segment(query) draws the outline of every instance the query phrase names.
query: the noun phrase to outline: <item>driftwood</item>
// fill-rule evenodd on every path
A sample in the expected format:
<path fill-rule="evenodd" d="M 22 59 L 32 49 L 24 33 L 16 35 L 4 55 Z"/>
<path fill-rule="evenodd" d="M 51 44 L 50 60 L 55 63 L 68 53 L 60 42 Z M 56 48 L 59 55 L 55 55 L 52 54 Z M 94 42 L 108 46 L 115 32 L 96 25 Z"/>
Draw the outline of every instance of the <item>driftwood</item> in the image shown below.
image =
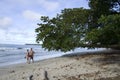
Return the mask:
<path fill-rule="evenodd" d="M 49 80 L 47 71 L 45 71 L 44 74 L 44 80 Z"/>
<path fill-rule="evenodd" d="M 28 79 L 29 80 L 33 80 L 33 75 L 30 75 Z"/>
<path fill-rule="evenodd" d="M 44 71 L 44 80 L 49 80 L 47 71 Z M 30 75 L 28 78 L 28 80 L 33 80 L 33 75 Z"/>

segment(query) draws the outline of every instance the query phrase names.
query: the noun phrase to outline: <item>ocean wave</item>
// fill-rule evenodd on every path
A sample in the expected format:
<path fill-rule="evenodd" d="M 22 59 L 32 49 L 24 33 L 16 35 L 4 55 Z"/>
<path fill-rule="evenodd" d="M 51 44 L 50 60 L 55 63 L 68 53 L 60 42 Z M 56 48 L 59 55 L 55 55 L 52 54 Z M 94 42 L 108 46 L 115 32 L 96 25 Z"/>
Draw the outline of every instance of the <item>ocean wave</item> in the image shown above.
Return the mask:
<path fill-rule="evenodd" d="M 20 48 L 0 48 L 0 50 L 1 52 L 14 50 L 26 50 L 31 48 L 22 48 L 18 47 Z M 34 48 L 34 50 L 43 50 L 39 48 L 38 48 Z"/>
<path fill-rule="evenodd" d="M 22 49 L 24 48 L 0 48 L 0 51 L 12 50 Z"/>

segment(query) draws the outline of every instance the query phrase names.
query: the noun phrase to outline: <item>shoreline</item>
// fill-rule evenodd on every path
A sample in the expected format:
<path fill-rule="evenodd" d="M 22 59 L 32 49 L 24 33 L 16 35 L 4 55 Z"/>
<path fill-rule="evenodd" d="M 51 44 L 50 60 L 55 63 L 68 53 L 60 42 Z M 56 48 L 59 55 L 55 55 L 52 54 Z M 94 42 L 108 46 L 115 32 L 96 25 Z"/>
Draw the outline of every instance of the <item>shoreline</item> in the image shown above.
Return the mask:
<path fill-rule="evenodd" d="M 98 51 L 96 52 L 107 50 L 103 48 L 96 49 L 98 48 L 94 49 L 88 49 L 87 52 L 85 48 L 85 51 L 83 50 L 79 52 L 79 48 L 78 50 L 66 52 L 67 53 L 61 52 L 56 54 L 52 54 L 51 56 L 51 54 L 40 56 L 36 56 L 36 54 L 34 59 L 36 59 L 34 61 L 44 60 L 45 59 L 49 59 L 57 57 L 60 57 L 64 55 L 74 54 L 78 53 L 82 54 L 90 52 L 94 52 Z M 18 60 L 12 60 L 12 62 L 10 61 L 3 63 L 1 63 L 0 67 L 9 66 L 17 64 L 26 63 L 26 59 L 22 57 Z M 82 49 L 81 47 L 80 49 Z"/>
<path fill-rule="evenodd" d="M 109 50 L 110 51 L 92 52 L 88 52 L 83 54 L 79 53 L 70 54 L 59 57 L 52 58 L 38 61 L 35 61 L 35 63 L 28 64 L 24 63 L 17 64 L 4 67 L 0 67 L 0 76 L 1 80 L 28 80 L 29 76 L 32 75 L 33 75 L 33 80 L 44 80 L 44 74 L 46 70 L 48 74 L 48 78 L 51 80 L 59 80 L 57 79 L 64 80 L 77 80 L 81 79 L 82 80 L 86 79 L 87 80 L 91 80 L 95 79 L 98 80 L 102 78 L 102 80 L 107 80 L 108 77 L 108 80 L 113 80 L 110 78 L 114 78 L 118 77 L 120 80 L 120 53 L 119 51 Z"/>

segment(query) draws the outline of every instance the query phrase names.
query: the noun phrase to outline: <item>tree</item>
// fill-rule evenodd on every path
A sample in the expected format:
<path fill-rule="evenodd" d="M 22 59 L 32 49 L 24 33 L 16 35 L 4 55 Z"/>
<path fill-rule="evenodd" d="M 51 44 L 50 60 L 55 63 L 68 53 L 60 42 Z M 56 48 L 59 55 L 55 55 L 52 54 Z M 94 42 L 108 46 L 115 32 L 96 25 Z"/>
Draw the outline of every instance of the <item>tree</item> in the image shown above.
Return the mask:
<path fill-rule="evenodd" d="M 37 34 L 36 41 L 38 42 L 42 41 L 43 42 L 42 47 L 49 50 L 58 50 L 66 52 L 67 51 L 73 50 L 77 47 L 89 47 L 87 48 L 96 47 L 110 47 L 113 45 L 120 45 L 120 13 L 120 0 L 89 0 L 89 3 L 90 9 L 76 8 L 70 9 L 66 9 L 62 10 L 60 14 L 57 14 L 57 16 L 50 19 L 48 16 L 42 16 L 41 19 L 42 23 L 38 23 L 39 27 L 35 30 Z"/>
<path fill-rule="evenodd" d="M 47 17 L 43 17 L 40 19 L 44 22 L 40 24 L 38 24 L 40 27 L 36 29 L 37 35 L 37 42 L 42 41 L 43 43 L 43 47 L 49 50 L 55 50 L 68 51 L 73 49 L 83 44 L 83 39 L 86 33 L 88 27 L 87 27 L 89 20 L 89 11 L 88 9 L 78 8 L 75 8 L 71 9 L 66 9 L 62 10 L 61 14 L 59 14 L 55 17 L 51 19 L 50 19 Z"/>
<path fill-rule="evenodd" d="M 100 27 L 99 26 L 98 22 L 97 24 L 99 17 L 100 19 L 101 15 L 107 16 L 108 15 L 115 14 L 119 14 L 120 12 L 120 0 L 89 0 L 89 4 L 91 11 L 91 16 L 92 14 L 91 19 L 91 21 L 89 26 L 90 30 L 94 28 Z"/>
<path fill-rule="evenodd" d="M 89 41 L 89 44 L 94 45 L 98 45 L 110 47 L 113 45 L 120 45 L 120 15 L 116 14 L 117 15 L 102 16 L 99 18 L 98 23 L 101 24 L 100 27 L 96 28 L 98 29 L 94 29 L 89 33 L 87 34 L 86 39 L 89 39 L 86 41 Z"/>
<path fill-rule="evenodd" d="M 118 38 L 118 35 L 120 35 L 118 31 L 117 33 L 117 30 L 113 28 L 116 24 L 116 27 L 118 27 L 117 29 L 119 30 L 120 29 L 119 26 L 120 21 L 118 19 L 120 18 L 116 18 L 120 15 L 120 0 L 89 0 L 89 5 L 91 9 L 91 15 L 92 15 L 90 24 L 89 25 L 89 31 L 87 35 L 86 36 L 86 41 L 90 44 L 88 45 L 92 45 L 94 48 L 94 46 L 98 46 L 98 44 L 102 46 L 108 46 L 109 44 L 109 48 L 111 44 L 112 45 L 119 44 L 120 40 L 116 38 Z M 113 23 L 116 21 L 118 23 Z M 113 36 L 114 32 L 116 32 L 115 35 L 114 34 Z M 119 15 L 114 15 L 117 14 Z M 110 21 L 111 19 L 111 23 Z"/>

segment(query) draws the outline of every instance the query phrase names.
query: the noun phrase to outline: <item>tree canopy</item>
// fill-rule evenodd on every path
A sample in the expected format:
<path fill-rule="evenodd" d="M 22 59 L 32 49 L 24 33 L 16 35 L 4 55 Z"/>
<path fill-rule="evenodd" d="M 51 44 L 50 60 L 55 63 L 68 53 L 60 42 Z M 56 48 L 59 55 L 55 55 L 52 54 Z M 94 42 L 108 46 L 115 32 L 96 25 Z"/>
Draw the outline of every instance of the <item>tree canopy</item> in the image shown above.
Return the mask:
<path fill-rule="evenodd" d="M 86 37 L 87 41 L 90 41 L 89 44 L 94 45 L 98 45 L 98 44 L 103 46 L 118 45 L 116 44 L 120 45 L 120 15 L 116 14 L 115 15 L 103 16 L 102 16 L 99 18 L 98 23 L 101 24 L 98 28 L 94 29 L 92 29 L 92 31 L 88 33 Z"/>
<path fill-rule="evenodd" d="M 38 23 L 39 27 L 35 30 L 37 34 L 36 41 L 38 42 L 42 41 L 43 42 L 42 47 L 49 50 L 58 50 L 66 52 L 67 51 L 73 50 L 77 47 L 92 47 L 103 46 L 103 47 L 107 46 L 116 45 L 120 45 L 120 6 L 120 0 L 107 0 L 103 1 L 99 0 L 89 0 L 89 3 L 90 9 L 78 8 L 66 9 L 62 10 L 60 14 L 57 14 L 57 16 L 50 19 L 48 16 L 42 16 L 41 19 L 42 23 Z"/>

